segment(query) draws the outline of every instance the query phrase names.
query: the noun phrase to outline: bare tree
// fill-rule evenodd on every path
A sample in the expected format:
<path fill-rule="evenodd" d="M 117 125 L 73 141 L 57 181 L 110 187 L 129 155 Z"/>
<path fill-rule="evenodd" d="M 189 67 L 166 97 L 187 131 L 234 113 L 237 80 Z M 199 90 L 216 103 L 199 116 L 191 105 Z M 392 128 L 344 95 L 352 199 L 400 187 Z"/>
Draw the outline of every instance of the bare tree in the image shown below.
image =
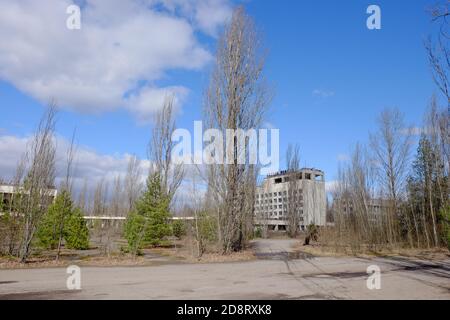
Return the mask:
<path fill-rule="evenodd" d="M 14 256 L 18 256 L 20 248 L 20 241 L 23 231 L 23 215 L 20 214 L 23 210 L 25 194 L 22 185 L 26 169 L 26 154 L 23 154 L 20 160 L 18 161 L 15 174 L 12 180 L 13 192 L 7 202 L 7 206 L 2 208 L 5 214 L 3 221 L 5 222 L 4 239 L 1 240 L 7 247 L 7 253 Z"/>
<path fill-rule="evenodd" d="M 367 244 L 371 246 L 386 242 L 384 221 L 382 212 L 374 210 L 376 206 L 380 206 L 380 203 L 373 203 L 375 200 L 375 181 L 374 164 L 369 154 L 364 146 L 357 143 L 351 154 L 350 161 L 339 167 L 338 174 L 337 184 L 333 191 L 333 211 L 336 233 L 336 241 L 340 244 L 348 244 L 354 249 L 358 249 L 362 245 Z"/>
<path fill-rule="evenodd" d="M 433 22 L 440 24 L 439 32 L 434 44 L 431 36 L 426 43 L 425 41 L 425 46 L 432 73 L 433 79 L 438 88 L 447 100 L 447 113 L 443 112 L 435 122 L 431 124 L 434 128 L 440 128 L 441 144 L 441 150 L 444 155 L 446 162 L 445 166 L 447 171 L 450 166 L 450 136 L 448 131 L 449 125 L 448 125 L 450 113 L 450 59 L 450 50 L 449 46 L 450 32 L 448 19 L 450 10 L 450 1 L 444 1 L 443 3 L 437 4 L 429 10 Z M 433 104 L 437 105 L 437 98 L 433 97 Z"/>
<path fill-rule="evenodd" d="M 64 202 L 63 206 L 64 210 L 61 210 L 57 216 L 56 225 L 57 229 L 58 241 L 56 260 L 58 260 L 60 256 L 61 249 L 62 243 L 64 236 L 64 230 L 66 221 L 69 217 L 70 211 L 65 209 L 69 204 L 65 202 L 72 199 L 72 177 L 73 165 L 74 157 L 76 152 L 74 143 L 75 139 L 76 130 L 74 130 L 71 141 L 70 146 L 67 152 L 66 167 L 65 178 L 63 182 L 62 188 L 62 192 L 66 192 L 69 197 L 64 197 Z"/>
<path fill-rule="evenodd" d="M 55 127 L 56 105 L 52 102 L 44 114 L 28 147 L 27 154 L 30 161 L 30 166 L 24 180 L 24 193 L 26 197 L 24 208 L 24 227 L 20 253 L 21 262 L 25 262 L 29 255 L 30 251 L 30 247 L 38 225 L 52 200 L 52 196 L 50 188 L 54 186 L 55 172 L 55 154 L 54 135 Z"/>
<path fill-rule="evenodd" d="M 430 39 L 425 43 L 425 47 L 427 51 L 428 57 L 432 72 L 433 79 L 436 85 L 446 98 L 450 105 L 450 99 L 449 72 L 450 68 L 449 49 L 445 47 L 444 43 L 441 43 L 442 39 L 439 39 L 438 45 L 433 45 L 432 40 Z"/>
<path fill-rule="evenodd" d="M 107 208 L 107 202 L 106 200 L 108 192 L 108 184 L 105 180 L 105 178 L 102 178 L 97 182 L 94 193 L 93 206 L 92 204 L 93 211 L 93 215 L 96 216 L 103 216 L 106 214 Z"/>
<path fill-rule="evenodd" d="M 87 202 L 88 193 L 88 189 L 87 178 L 85 177 L 83 181 L 83 184 L 78 197 L 78 207 L 85 213 L 89 211 L 89 207 L 86 202 Z"/>
<path fill-rule="evenodd" d="M 194 222 L 193 227 L 194 235 L 197 251 L 197 258 L 200 258 L 206 250 L 206 239 L 202 233 L 201 226 L 202 221 L 200 221 L 201 217 L 200 218 L 202 208 L 202 204 L 201 200 L 197 195 L 197 186 L 195 176 L 193 173 L 192 178 L 192 184 L 191 203 L 192 209 L 194 216 Z"/>
<path fill-rule="evenodd" d="M 447 205 L 449 197 L 449 188 L 447 180 L 448 174 L 448 162 L 446 166 L 446 150 L 449 144 L 448 126 L 443 126 L 441 125 L 448 117 L 445 112 L 441 113 L 438 110 L 437 99 L 433 96 L 431 100 L 430 106 L 425 119 L 425 130 L 430 146 L 431 173 L 428 191 L 428 199 L 432 221 L 434 239 L 436 246 L 439 245 L 437 219 L 437 213 L 441 207 L 443 207 Z"/>
<path fill-rule="evenodd" d="M 148 156 L 152 166 L 151 170 L 158 172 L 161 178 L 161 184 L 170 200 L 172 200 L 184 177 L 184 168 L 182 164 L 175 164 L 172 158 L 172 151 L 175 143 L 172 140 L 172 135 L 176 128 L 176 124 L 174 118 L 174 96 L 167 96 L 162 107 L 154 116 L 154 127 L 153 127 L 151 139 L 148 146 Z"/>
<path fill-rule="evenodd" d="M 141 175 L 142 174 L 141 169 L 141 163 L 139 159 L 134 155 L 129 158 L 126 176 L 125 175 L 124 187 L 126 198 L 127 207 L 126 209 L 128 213 L 133 210 L 136 202 L 142 190 Z"/>
<path fill-rule="evenodd" d="M 113 216 L 122 216 L 124 210 L 123 205 L 123 187 L 120 174 L 114 178 L 113 187 L 113 191 L 111 199 L 110 212 Z"/>
<path fill-rule="evenodd" d="M 444 0 L 442 4 L 437 4 L 429 9 L 433 21 L 444 20 L 445 24 L 446 23 L 446 19 L 450 14 L 449 4 L 450 4 L 448 0 Z"/>
<path fill-rule="evenodd" d="M 260 205 L 260 210 L 257 211 L 256 216 L 256 221 L 261 232 L 261 237 L 266 239 L 269 235 L 269 211 L 265 210 L 262 209 L 263 205 L 263 198 L 259 198 L 258 201 L 259 207 Z M 264 179 L 262 177 L 258 177 L 257 180 L 257 184 L 261 190 L 260 195 L 269 193 L 269 184 L 264 183 Z"/>
<path fill-rule="evenodd" d="M 210 84 L 205 94 L 205 120 L 207 128 L 215 128 L 225 134 L 229 129 L 238 130 L 258 129 L 262 122 L 270 97 L 263 75 L 264 57 L 261 53 L 261 43 L 252 20 L 245 14 L 244 9 L 240 7 L 234 11 L 231 21 L 224 31 L 218 42 L 215 67 L 210 80 Z M 247 143 L 238 143 L 235 136 L 231 148 L 233 163 L 217 163 L 208 167 L 208 187 L 214 198 L 219 217 L 219 237 L 224 254 L 234 250 L 240 250 L 245 244 L 248 227 L 247 222 L 253 218 L 254 190 L 257 166 L 238 163 L 238 158 L 246 153 Z"/>
<path fill-rule="evenodd" d="M 92 207 L 93 215 L 96 216 L 106 216 L 109 209 L 107 199 L 109 186 L 104 177 L 97 182 L 95 189 Z M 99 247 L 103 254 L 109 256 L 112 245 L 111 239 L 113 230 L 109 221 L 96 220 L 94 224 L 95 234 Z"/>
<path fill-rule="evenodd" d="M 377 165 L 377 169 L 378 177 L 382 187 L 391 203 L 390 210 L 388 217 L 389 225 L 388 223 L 390 241 L 395 243 L 397 236 L 397 229 L 395 217 L 398 213 L 397 209 L 404 190 L 406 180 L 407 168 L 410 153 L 411 141 L 411 130 L 405 127 L 402 114 L 396 109 L 386 109 L 380 115 L 378 119 L 378 133 L 370 135 L 370 141 L 372 150 L 374 154 L 374 160 Z"/>
<path fill-rule="evenodd" d="M 76 133 L 76 129 L 74 129 L 69 147 L 67 151 L 66 166 L 64 179 L 63 184 L 63 189 L 67 190 L 70 194 L 72 192 L 73 186 L 73 166 L 74 158 L 76 154 L 76 148 L 75 141 Z"/>
<path fill-rule="evenodd" d="M 287 219 L 288 225 L 287 231 L 290 237 L 294 238 L 297 236 L 300 219 L 300 214 L 302 198 L 301 191 L 299 190 L 303 190 L 302 184 L 303 180 L 299 175 L 300 163 L 300 158 L 299 149 L 298 145 L 293 146 L 290 143 L 286 152 L 287 174 L 288 183 L 287 198 Z"/>
<path fill-rule="evenodd" d="M 428 55 L 428 59 L 431 67 L 433 79 L 439 89 L 446 98 L 447 100 L 449 111 L 450 109 L 450 85 L 449 81 L 450 63 L 450 55 L 449 57 L 450 50 L 449 45 L 450 33 L 448 19 L 450 8 L 449 10 L 450 2 L 448 1 L 444 1 L 447 3 L 434 6 L 430 11 L 433 22 L 440 23 L 440 29 L 435 45 L 430 37 L 425 43 L 425 47 Z"/>

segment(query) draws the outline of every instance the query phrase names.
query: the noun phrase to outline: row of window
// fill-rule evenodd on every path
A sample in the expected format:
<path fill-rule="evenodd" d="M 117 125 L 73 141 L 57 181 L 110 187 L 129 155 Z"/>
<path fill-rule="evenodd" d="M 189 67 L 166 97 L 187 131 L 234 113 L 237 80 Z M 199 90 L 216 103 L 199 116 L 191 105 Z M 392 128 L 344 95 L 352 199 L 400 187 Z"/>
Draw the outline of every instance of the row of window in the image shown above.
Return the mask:
<path fill-rule="evenodd" d="M 257 199 L 262 198 L 270 198 L 280 196 L 287 196 L 287 191 L 281 191 L 277 192 L 261 193 L 256 194 L 256 197 Z M 303 193 L 302 192 L 302 190 L 300 189 L 296 190 L 293 190 L 293 194 L 295 195 Z"/>
<path fill-rule="evenodd" d="M 282 198 L 266 199 L 256 200 L 255 203 L 256 205 L 263 204 L 267 204 L 287 202 L 289 198 L 288 197 L 284 197 Z M 293 197 L 293 200 L 296 201 L 302 202 L 303 198 L 301 195 L 299 196 Z"/>
<path fill-rule="evenodd" d="M 276 219 L 285 219 L 287 215 L 285 214 L 287 213 L 275 212 L 269 212 L 271 213 L 266 213 L 265 216 L 269 218 Z M 303 221 L 304 219 L 302 215 L 299 216 L 299 221 Z"/>
<path fill-rule="evenodd" d="M 287 214 L 287 210 L 286 208 L 282 209 L 277 208 L 271 209 L 266 209 L 262 208 L 264 209 L 255 209 L 255 215 L 265 213 L 265 214 L 278 213 L 281 215 L 283 214 Z M 299 215 L 303 215 L 303 209 L 298 210 L 298 212 Z"/>
<path fill-rule="evenodd" d="M 255 209 L 258 210 L 260 209 L 265 210 L 279 209 L 283 209 L 282 208 L 286 210 L 287 209 L 287 205 L 285 204 L 280 204 L 276 205 L 276 204 L 274 205 L 255 205 Z M 302 209 L 303 205 L 301 202 L 299 205 L 300 209 L 301 207 Z"/>

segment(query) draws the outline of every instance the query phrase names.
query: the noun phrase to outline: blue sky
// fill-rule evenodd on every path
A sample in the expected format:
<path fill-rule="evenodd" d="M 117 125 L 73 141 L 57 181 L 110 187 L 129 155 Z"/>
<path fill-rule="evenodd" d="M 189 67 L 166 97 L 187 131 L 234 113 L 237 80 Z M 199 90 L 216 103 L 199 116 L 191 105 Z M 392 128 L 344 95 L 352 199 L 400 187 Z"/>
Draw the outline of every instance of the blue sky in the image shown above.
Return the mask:
<path fill-rule="evenodd" d="M 319 168 L 325 171 L 327 181 L 335 179 L 339 158 L 343 158 L 357 141 L 365 142 L 369 131 L 374 129 L 376 115 L 385 107 L 397 107 L 405 113 L 407 124 L 419 126 L 430 96 L 437 91 L 433 83 L 422 43 L 434 30 L 425 9 L 434 2 L 421 0 L 413 1 L 400 0 L 392 1 L 306 1 L 252 1 L 241 2 L 256 22 L 269 52 L 265 72 L 267 79 L 275 86 L 275 97 L 270 107 L 268 123 L 280 130 L 280 165 L 284 168 L 284 154 L 288 143 L 299 143 L 302 165 Z M 187 21 L 186 25 L 175 25 L 185 32 L 188 25 L 192 27 L 192 37 L 186 36 L 192 43 L 173 56 L 181 61 L 176 63 L 163 61 L 158 68 L 150 64 L 146 70 L 153 75 L 141 74 L 131 67 L 134 73 L 129 78 L 143 80 L 154 88 L 183 87 L 177 122 L 179 127 L 193 130 L 193 121 L 201 119 L 202 97 L 208 78 L 217 35 L 234 3 L 218 0 L 217 8 L 224 13 L 213 21 L 207 20 L 211 15 L 201 16 L 194 0 L 189 10 L 195 10 L 195 19 L 182 5 L 173 12 L 173 19 Z M 136 154 L 142 158 L 146 158 L 146 145 L 149 138 L 151 124 L 140 119 L 135 109 L 118 106 L 97 105 L 94 98 L 78 103 L 76 95 L 61 99 L 68 102 L 58 115 L 57 134 L 68 139 L 76 126 L 78 144 L 95 154 L 120 159 L 125 154 Z M 32 132 L 43 110 L 46 95 L 37 91 L 35 83 L 41 83 L 39 77 L 46 79 L 46 69 L 35 69 L 41 60 L 33 64 L 33 81 L 27 82 L 27 55 L 15 51 L 21 47 L 2 44 L 0 48 L 0 136 L 23 138 Z M 366 8 L 371 4 L 380 5 L 382 16 L 382 30 L 367 30 L 366 25 Z M 32 40 L 36 50 L 52 41 L 52 31 L 48 37 L 42 34 L 42 42 Z M 21 68 L 9 69 L 8 61 L 1 56 L 16 56 Z M 86 72 L 70 73 L 61 78 L 59 69 L 55 79 L 66 79 L 75 74 L 78 81 L 83 81 Z M 59 48 L 47 51 L 53 64 L 59 64 Z M 12 164 L 3 164 L 0 158 L 0 173 L 7 176 Z M 27 26 L 14 27 L 11 21 L 9 27 L 15 32 L 27 34 Z M 187 50 L 196 51 L 187 62 L 180 58 Z M 120 86 L 122 81 L 102 83 L 101 90 L 109 90 L 108 83 Z M 88 85 L 97 84 L 94 76 L 85 81 Z M 138 50 L 152 50 L 150 36 L 148 46 Z M 8 7 L 8 1 L 0 0 L 0 6 Z M 141 41 L 147 41 L 144 35 L 134 35 Z M 9 149 L 0 147 L 4 156 Z M 136 54 L 137 60 L 147 55 Z M 11 39 L 2 37 L 4 43 Z M 165 30 L 159 31 L 164 37 Z M 18 36 L 10 33 L 7 37 Z M 176 37 L 168 40 L 176 42 Z M 190 62 L 198 58 L 198 63 Z M 85 59 L 91 58 L 87 53 Z"/>

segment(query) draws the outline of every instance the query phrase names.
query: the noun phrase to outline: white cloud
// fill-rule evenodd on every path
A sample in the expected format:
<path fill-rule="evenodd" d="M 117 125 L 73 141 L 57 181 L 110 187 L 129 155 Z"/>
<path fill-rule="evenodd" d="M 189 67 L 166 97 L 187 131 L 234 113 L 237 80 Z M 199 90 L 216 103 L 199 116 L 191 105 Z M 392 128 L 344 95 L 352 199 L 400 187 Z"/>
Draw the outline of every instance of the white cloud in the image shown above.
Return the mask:
<path fill-rule="evenodd" d="M 344 161 L 348 161 L 350 160 L 350 156 L 347 154 L 338 154 L 337 156 L 337 160 L 339 161 L 346 162 Z"/>
<path fill-rule="evenodd" d="M 328 98 L 334 96 L 336 92 L 327 90 L 320 89 L 316 89 L 312 91 L 312 95 L 318 97 L 324 98 Z"/>
<path fill-rule="evenodd" d="M 226 1 L 218 0 L 203 0 L 205 1 L 200 1 L 196 11 L 195 17 L 199 27 L 207 33 L 217 37 L 218 27 L 230 18 L 232 14 L 231 8 Z"/>
<path fill-rule="evenodd" d="M 272 123 L 268 121 L 267 121 L 263 123 L 262 128 L 273 129 L 277 129 L 277 127 Z"/>
<path fill-rule="evenodd" d="M 54 97 L 62 107 L 84 112 L 101 112 L 123 107 L 137 113 L 138 117 L 148 117 L 147 111 L 154 112 L 155 102 L 148 102 L 149 89 L 139 90 L 140 85 L 145 82 L 153 91 L 153 95 L 163 90 L 155 86 L 155 82 L 161 79 L 169 69 L 199 70 L 211 60 L 211 55 L 199 42 L 196 37 L 197 30 L 213 35 L 219 26 L 225 22 L 231 10 L 228 0 L 188 1 L 183 5 L 179 0 L 169 1 L 159 0 L 109 0 L 84 0 L 81 13 L 81 30 L 70 30 L 66 28 L 66 8 L 73 2 L 69 0 L 28 0 L 18 1 L 0 0 L 0 79 L 10 82 L 20 90 L 44 103 Z M 176 85 L 178 93 L 185 94 L 188 90 Z M 134 92 L 132 101 L 127 98 L 130 92 Z M 145 101 L 151 104 L 147 107 L 141 106 Z M 136 95 L 140 93 L 145 95 L 141 98 Z"/>
<path fill-rule="evenodd" d="M 336 188 L 338 184 L 338 181 L 332 180 L 334 181 L 326 181 L 325 184 L 325 189 L 327 193 L 331 193 L 331 192 L 335 191 Z"/>
<path fill-rule="evenodd" d="M 0 136 L 0 178 L 6 179 L 8 180 L 13 178 L 15 171 L 17 165 L 26 147 L 28 140 L 27 138 L 21 138 L 13 136 L 8 136 Z"/>
<path fill-rule="evenodd" d="M 178 10 L 192 22 L 194 26 L 203 32 L 212 36 L 217 36 L 220 27 L 231 18 L 232 13 L 232 9 L 228 0 L 163 0 L 165 7 L 171 12 L 176 12 Z"/>
<path fill-rule="evenodd" d="M 174 87 L 159 88 L 153 87 L 148 87 L 144 88 L 137 94 L 131 95 L 127 100 L 127 108 L 134 113 L 139 123 L 146 123 L 151 120 L 150 116 L 163 105 L 165 99 L 173 94 L 174 100 L 173 102 L 175 110 L 178 110 L 189 92 L 186 88 L 174 86 Z"/>
<path fill-rule="evenodd" d="M 108 185 L 108 191 L 110 196 L 114 186 L 114 179 L 119 176 L 123 179 L 125 177 L 129 160 L 133 156 L 127 153 L 111 155 L 112 154 L 101 154 L 85 146 L 76 146 L 76 150 L 72 177 L 75 200 L 86 181 L 88 189 L 92 195 L 98 182 L 102 181 Z M 30 137 L 21 137 L 5 135 L 0 136 L 0 173 L 0 181 L 4 180 L 8 182 L 13 179 L 16 169 L 18 163 L 26 149 Z M 174 206 L 178 208 L 193 202 L 193 180 L 196 184 L 196 193 L 195 200 L 203 197 L 206 191 L 205 183 L 199 176 L 198 168 L 192 165 L 185 167 L 186 176 L 180 187 L 177 191 Z M 69 141 L 59 136 L 56 140 L 57 151 L 56 154 L 56 176 L 55 183 L 57 187 L 64 181 L 66 158 L 70 145 Z M 144 184 L 148 174 L 150 166 L 150 161 L 146 160 L 141 160 L 140 164 L 141 176 L 141 183 Z M 206 167 L 201 167 L 202 173 L 200 176 L 204 176 Z"/>
<path fill-rule="evenodd" d="M 132 155 L 126 153 L 117 155 L 100 154 L 95 151 L 83 146 L 77 146 L 74 162 L 73 178 L 75 191 L 77 192 L 83 184 L 85 179 L 87 179 L 88 187 L 93 188 L 97 182 L 104 179 L 112 189 L 114 178 L 118 176 L 125 176 L 129 159 Z M 8 181 L 13 178 L 18 163 L 26 149 L 29 137 L 4 136 L 0 136 L 0 153 L 2 156 L 0 160 L 0 177 Z M 69 146 L 69 142 L 63 138 L 59 137 L 56 140 L 57 149 L 56 158 L 56 185 L 58 186 L 60 181 L 63 181 L 67 153 Z M 150 165 L 149 160 L 141 160 L 142 181 L 145 181 Z"/>

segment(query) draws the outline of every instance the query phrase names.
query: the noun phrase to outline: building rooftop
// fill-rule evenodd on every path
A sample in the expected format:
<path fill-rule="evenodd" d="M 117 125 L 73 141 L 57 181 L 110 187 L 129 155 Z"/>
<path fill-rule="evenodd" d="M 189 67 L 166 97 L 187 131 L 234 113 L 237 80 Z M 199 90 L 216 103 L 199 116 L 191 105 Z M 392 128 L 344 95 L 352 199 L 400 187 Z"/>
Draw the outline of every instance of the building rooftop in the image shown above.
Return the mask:
<path fill-rule="evenodd" d="M 289 170 L 283 170 L 267 175 L 267 178 L 271 178 L 285 175 L 289 173 Z M 325 173 L 321 170 L 314 168 L 302 168 L 296 171 L 301 172 L 302 172 L 306 171 L 320 173 L 320 174 L 324 174 Z"/>

